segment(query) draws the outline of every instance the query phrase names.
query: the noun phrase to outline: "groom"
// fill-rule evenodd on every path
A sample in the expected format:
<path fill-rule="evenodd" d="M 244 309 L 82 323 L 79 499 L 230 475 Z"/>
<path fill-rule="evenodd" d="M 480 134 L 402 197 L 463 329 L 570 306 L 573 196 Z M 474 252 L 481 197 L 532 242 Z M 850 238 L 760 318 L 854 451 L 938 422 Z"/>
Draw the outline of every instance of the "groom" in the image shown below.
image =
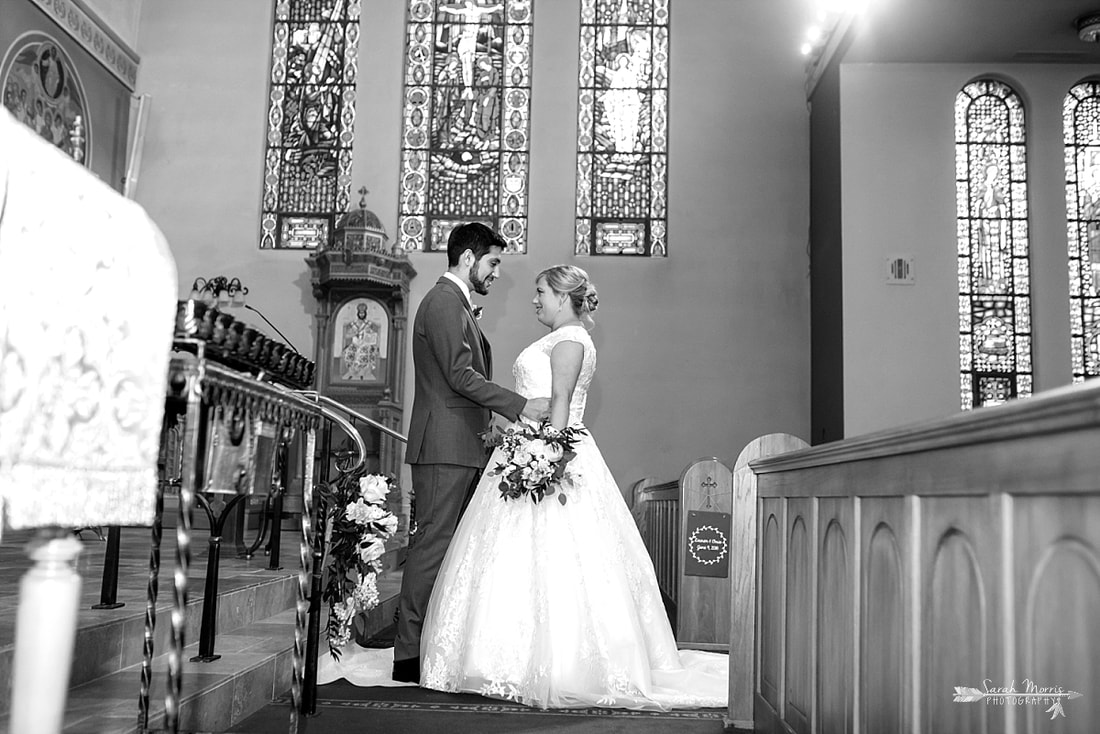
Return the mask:
<path fill-rule="evenodd" d="M 402 682 L 419 682 L 421 626 L 439 568 L 458 523 L 488 458 L 480 434 L 488 428 L 492 411 L 514 421 L 521 415 L 536 421 L 545 418 L 550 407 L 548 398 L 527 399 L 491 382 L 491 350 L 477 323 L 471 305 L 471 290 L 485 296 L 499 273 L 505 242 L 495 231 L 480 223 L 468 223 L 455 228 L 448 239 L 448 269 L 420 303 L 413 325 L 413 362 L 416 382 L 405 460 L 410 463 L 416 510 L 416 533 L 408 549 L 400 593 L 392 679 Z"/>

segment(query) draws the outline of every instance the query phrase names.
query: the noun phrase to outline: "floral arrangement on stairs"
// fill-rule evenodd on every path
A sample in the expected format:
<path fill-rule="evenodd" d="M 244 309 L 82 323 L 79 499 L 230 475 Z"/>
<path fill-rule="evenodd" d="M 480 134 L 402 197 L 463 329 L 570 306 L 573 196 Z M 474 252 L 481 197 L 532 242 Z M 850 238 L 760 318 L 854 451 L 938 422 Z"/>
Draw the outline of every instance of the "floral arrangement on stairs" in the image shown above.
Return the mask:
<path fill-rule="evenodd" d="M 385 541 L 397 530 L 398 518 L 385 507 L 386 498 L 396 483 L 392 477 L 368 473 L 360 469 L 342 475 L 332 482 L 320 486 L 319 491 L 326 513 L 324 575 L 322 599 L 329 604 L 329 617 L 325 632 L 330 653 L 338 661 L 342 648 L 350 642 L 353 629 L 363 632 L 366 613 L 378 604 L 377 578 L 382 569 L 381 558 L 385 550 Z"/>

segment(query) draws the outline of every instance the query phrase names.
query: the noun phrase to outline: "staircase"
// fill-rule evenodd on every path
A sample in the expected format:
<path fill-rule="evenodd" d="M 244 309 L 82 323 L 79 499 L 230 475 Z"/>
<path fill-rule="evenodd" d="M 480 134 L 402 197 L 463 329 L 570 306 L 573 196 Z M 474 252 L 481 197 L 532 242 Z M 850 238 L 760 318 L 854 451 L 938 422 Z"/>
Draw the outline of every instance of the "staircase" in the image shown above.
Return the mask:
<path fill-rule="evenodd" d="M 207 530 L 201 513 L 196 513 L 193 531 L 180 710 L 180 731 L 222 732 L 290 690 L 298 571 L 298 537 L 288 521 L 284 525 L 280 570 L 268 570 L 269 558 L 261 553 L 250 559 L 236 558 L 232 547 L 222 546 L 218 590 L 217 632 L 213 651 L 222 657 L 212 662 L 189 662 L 198 652 L 207 557 Z M 138 711 L 150 542 L 149 528 L 122 528 L 117 598 L 124 605 L 112 610 L 90 608 L 99 603 L 106 543 L 89 530 L 81 534 L 84 548 L 76 564 L 83 581 L 77 633 L 63 731 L 67 734 L 128 734 L 139 731 Z M 23 548 L 32 535 L 28 532 L 7 532 L 0 548 L 0 734 L 9 734 L 8 718 L 19 580 L 30 565 Z M 163 728 L 173 576 L 175 565 L 174 507 L 166 506 L 161 553 L 149 729 Z M 383 557 L 387 570 L 378 581 L 381 602 L 368 618 L 368 636 L 391 624 L 400 584 L 400 572 L 393 569 L 403 548 L 394 548 Z M 321 653 L 328 653 L 322 639 Z"/>

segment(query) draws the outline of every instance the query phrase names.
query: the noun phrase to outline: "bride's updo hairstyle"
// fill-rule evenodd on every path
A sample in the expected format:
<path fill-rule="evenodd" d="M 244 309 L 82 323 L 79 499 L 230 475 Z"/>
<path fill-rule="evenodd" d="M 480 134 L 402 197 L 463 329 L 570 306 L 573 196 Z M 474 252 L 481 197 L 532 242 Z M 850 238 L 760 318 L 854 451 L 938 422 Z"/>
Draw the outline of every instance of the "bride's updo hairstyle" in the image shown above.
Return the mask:
<path fill-rule="evenodd" d="M 597 290 L 590 280 L 586 271 L 578 267 L 570 265 L 557 265 L 542 271 L 535 280 L 544 279 L 549 287 L 557 294 L 568 297 L 578 318 L 582 321 L 587 329 L 591 329 L 594 325 L 592 314 L 597 310 L 599 302 Z"/>

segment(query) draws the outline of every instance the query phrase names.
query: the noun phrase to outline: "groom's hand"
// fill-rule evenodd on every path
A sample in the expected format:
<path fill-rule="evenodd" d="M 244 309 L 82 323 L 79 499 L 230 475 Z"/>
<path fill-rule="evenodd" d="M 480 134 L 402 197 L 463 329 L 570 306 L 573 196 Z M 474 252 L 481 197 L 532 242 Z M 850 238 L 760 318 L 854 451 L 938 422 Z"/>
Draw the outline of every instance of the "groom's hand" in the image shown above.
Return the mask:
<path fill-rule="evenodd" d="M 533 398 L 527 400 L 521 415 L 524 417 L 534 421 L 539 422 L 548 417 L 550 403 L 549 398 Z"/>

